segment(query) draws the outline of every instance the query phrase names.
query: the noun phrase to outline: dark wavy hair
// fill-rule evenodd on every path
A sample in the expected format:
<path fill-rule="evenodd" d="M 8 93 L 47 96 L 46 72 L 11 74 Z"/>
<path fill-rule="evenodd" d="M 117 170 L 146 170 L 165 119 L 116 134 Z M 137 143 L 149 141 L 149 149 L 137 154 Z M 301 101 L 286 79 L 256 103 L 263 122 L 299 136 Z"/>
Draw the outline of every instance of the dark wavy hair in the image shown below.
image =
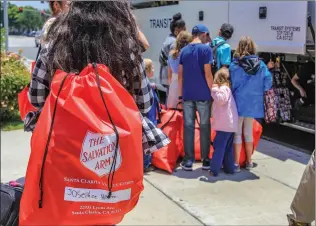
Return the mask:
<path fill-rule="evenodd" d="M 133 83 L 136 77 L 141 82 L 140 66 L 142 62 L 140 41 L 138 39 L 138 31 L 136 22 L 130 9 L 130 5 L 128 0 L 117 0 L 113 1 L 72 1 L 69 6 L 69 11 L 58 17 L 52 25 L 48 32 L 48 40 L 52 40 L 51 48 L 48 54 L 48 71 L 52 76 L 57 69 L 69 72 L 79 72 L 90 63 L 104 64 L 109 68 L 112 75 L 131 93 L 133 93 Z"/>
<path fill-rule="evenodd" d="M 174 33 L 176 28 L 185 28 L 185 22 L 186 21 L 182 20 L 182 15 L 181 13 L 177 13 L 173 15 L 173 19 L 170 24 L 170 30 L 173 35 Z"/>

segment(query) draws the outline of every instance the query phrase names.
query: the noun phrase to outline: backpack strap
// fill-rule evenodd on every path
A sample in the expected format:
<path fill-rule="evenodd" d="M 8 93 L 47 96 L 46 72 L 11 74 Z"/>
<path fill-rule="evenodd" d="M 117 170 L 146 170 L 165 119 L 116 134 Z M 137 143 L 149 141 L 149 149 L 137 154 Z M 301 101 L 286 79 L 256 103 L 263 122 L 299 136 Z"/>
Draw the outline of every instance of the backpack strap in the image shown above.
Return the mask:
<path fill-rule="evenodd" d="M 212 47 L 212 45 L 209 46 L 212 48 L 213 55 L 216 62 L 217 55 L 217 51 L 218 47 L 219 47 L 226 43 L 226 41 L 223 41 L 216 44 L 216 45 Z"/>
<path fill-rule="evenodd" d="M 159 60 L 161 65 L 163 66 L 167 66 L 168 64 L 168 57 L 166 53 L 165 53 L 163 48 L 162 48 L 160 53 Z"/>
<path fill-rule="evenodd" d="M 158 118 L 157 124 L 160 124 L 161 122 L 161 110 L 160 101 L 158 95 L 159 97 L 158 91 L 157 93 L 156 89 L 153 90 L 154 94 L 154 98 L 156 102 L 156 103 Z"/>
<path fill-rule="evenodd" d="M 166 123 L 164 124 L 159 128 L 162 130 L 165 128 L 175 115 L 177 111 L 181 111 L 182 110 L 177 107 L 182 103 L 180 101 L 176 106 L 176 108 L 171 109 L 174 110 L 173 114 L 171 116 L 167 121 L 168 122 L 164 122 Z"/>
<path fill-rule="evenodd" d="M 40 43 L 37 54 L 35 61 L 37 61 L 41 50 L 42 48 Z"/>

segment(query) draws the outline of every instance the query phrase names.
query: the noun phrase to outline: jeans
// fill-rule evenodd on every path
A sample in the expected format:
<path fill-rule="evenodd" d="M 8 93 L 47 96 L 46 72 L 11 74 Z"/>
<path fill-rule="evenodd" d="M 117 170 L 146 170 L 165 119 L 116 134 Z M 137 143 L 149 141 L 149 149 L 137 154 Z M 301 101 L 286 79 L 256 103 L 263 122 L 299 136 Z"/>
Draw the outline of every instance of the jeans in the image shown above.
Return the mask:
<path fill-rule="evenodd" d="M 198 111 L 200 118 L 200 136 L 201 158 L 203 160 L 207 160 L 210 152 L 210 135 L 211 131 L 210 116 L 210 101 L 184 101 L 183 104 L 184 129 L 184 135 L 183 133 L 184 141 L 184 150 L 185 154 L 184 159 L 186 161 L 190 160 L 195 161 L 194 150 L 195 125 L 196 115 L 196 111 Z"/>
<path fill-rule="evenodd" d="M 150 167 L 152 160 L 152 155 L 150 154 L 144 154 L 143 156 L 144 170 L 145 170 Z"/>
<path fill-rule="evenodd" d="M 232 174 L 234 173 L 234 154 L 233 147 L 234 133 L 230 132 L 216 131 L 216 135 L 214 141 L 214 146 L 213 144 L 214 150 L 211 166 L 211 171 L 214 175 L 218 174 L 223 163 L 224 167 L 224 171 L 227 173 Z"/>

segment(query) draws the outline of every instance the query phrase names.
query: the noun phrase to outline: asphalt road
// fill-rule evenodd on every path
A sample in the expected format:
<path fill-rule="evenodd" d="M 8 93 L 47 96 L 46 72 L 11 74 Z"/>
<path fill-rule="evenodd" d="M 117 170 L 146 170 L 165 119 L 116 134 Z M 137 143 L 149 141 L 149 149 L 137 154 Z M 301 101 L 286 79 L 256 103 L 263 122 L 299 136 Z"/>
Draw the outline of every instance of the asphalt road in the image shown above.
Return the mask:
<path fill-rule="evenodd" d="M 14 36 L 9 36 L 9 51 L 13 52 L 17 52 L 21 49 L 23 52 L 22 51 L 22 56 L 27 58 L 30 59 L 35 60 L 38 50 L 35 45 L 35 38 L 33 37 Z"/>

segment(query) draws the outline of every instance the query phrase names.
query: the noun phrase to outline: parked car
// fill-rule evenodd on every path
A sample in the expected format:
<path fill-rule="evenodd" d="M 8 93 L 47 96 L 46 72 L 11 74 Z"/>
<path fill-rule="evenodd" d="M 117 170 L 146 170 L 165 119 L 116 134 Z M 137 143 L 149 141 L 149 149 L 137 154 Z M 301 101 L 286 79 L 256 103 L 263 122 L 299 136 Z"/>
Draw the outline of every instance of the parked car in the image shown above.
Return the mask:
<path fill-rule="evenodd" d="M 35 35 L 35 43 L 36 47 L 39 47 L 41 38 L 42 36 L 42 31 L 37 31 Z"/>
<path fill-rule="evenodd" d="M 23 34 L 24 36 L 28 36 L 29 35 L 29 31 L 24 31 Z"/>
<path fill-rule="evenodd" d="M 36 31 L 31 31 L 28 35 L 28 37 L 35 37 L 36 35 Z"/>

